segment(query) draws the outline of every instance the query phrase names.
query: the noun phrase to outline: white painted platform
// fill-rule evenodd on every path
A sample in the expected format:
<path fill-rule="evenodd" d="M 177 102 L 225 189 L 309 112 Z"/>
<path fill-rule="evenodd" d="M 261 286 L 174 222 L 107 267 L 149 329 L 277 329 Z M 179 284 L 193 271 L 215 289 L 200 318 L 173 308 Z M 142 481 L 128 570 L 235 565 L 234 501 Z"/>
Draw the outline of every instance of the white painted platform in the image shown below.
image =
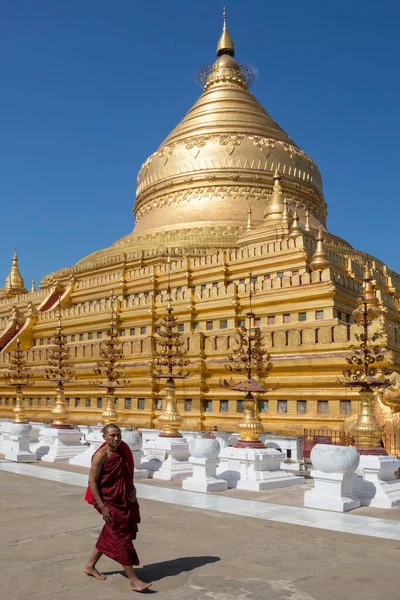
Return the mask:
<path fill-rule="evenodd" d="M 145 499 L 198 509 L 255 518 L 267 521 L 271 521 L 303 526 L 307 527 L 387 539 L 400 540 L 400 522 L 392 520 L 348 514 L 336 513 L 320 510 L 282 505 L 271 503 L 233 498 L 219 495 L 198 493 L 143 484 L 136 484 L 139 499 Z M 0 459 L 0 470 L 76 486 L 86 488 L 88 476 L 54 468 L 41 467 L 35 464 L 10 463 Z"/>

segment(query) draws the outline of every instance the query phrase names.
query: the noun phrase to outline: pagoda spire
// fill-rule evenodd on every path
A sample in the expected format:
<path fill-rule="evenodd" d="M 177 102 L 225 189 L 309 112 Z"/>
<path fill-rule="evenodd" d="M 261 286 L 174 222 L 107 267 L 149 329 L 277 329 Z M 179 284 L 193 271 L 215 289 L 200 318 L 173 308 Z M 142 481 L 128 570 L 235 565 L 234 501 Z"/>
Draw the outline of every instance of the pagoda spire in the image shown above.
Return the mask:
<path fill-rule="evenodd" d="M 310 268 L 314 271 L 321 271 L 330 266 L 330 263 L 324 247 L 324 238 L 322 232 L 322 226 L 320 226 L 316 239 L 316 248 L 314 253 L 312 257 L 312 260 L 310 264 Z"/>
<path fill-rule="evenodd" d="M 15 249 L 12 261 L 12 266 L 9 274 L 6 279 L 6 289 L 7 295 L 16 295 L 28 292 L 25 288 L 23 279 L 19 270 L 18 261 L 18 257 L 17 252 Z"/>
<path fill-rule="evenodd" d="M 293 216 L 293 221 L 291 226 L 290 229 L 289 238 L 295 238 L 302 234 L 304 232 L 303 231 L 299 223 L 299 218 L 296 209 Z"/>
<path fill-rule="evenodd" d="M 225 54 L 230 55 L 228 56 L 234 57 L 235 53 L 234 46 L 232 39 L 227 29 L 226 22 L 226 6 L 223 9 L 223 30 L 218 43 L 217 48 L 217 56 L 219 57 Z"/>
<path fill-rule="evenodd" d="M 254 229 L 254 227 L 252 221 L 252 213 L 251 206 L 249 205 L 247 213 L 247 220 L 246 231 L 250 231 Z"/>
<path fill-rule="evenodd" d="M 268 220 L 281 220 L 284 208 L 284 196 L 281 183 L 281 177 L 278 170 L 278 166 L 275 166 L 273 181 L 274 181 L 272 194 L 267 207 L 265 214 L 265 218 Z"/>
<path fill-rule="evenodd" d="M 305 213 L 305 231 L 307 232 L 311 232 L 310 219 L 309 210 L 307 209 Z"/>

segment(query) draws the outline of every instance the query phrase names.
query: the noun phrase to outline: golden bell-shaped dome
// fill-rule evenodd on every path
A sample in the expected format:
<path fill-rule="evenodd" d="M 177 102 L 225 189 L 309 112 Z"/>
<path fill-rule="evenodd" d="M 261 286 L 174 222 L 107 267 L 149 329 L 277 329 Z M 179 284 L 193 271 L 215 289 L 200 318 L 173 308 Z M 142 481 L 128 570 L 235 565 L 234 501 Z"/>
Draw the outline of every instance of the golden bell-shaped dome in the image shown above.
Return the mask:
<path fill-rule="evenodd" d="M 283 193 L 290 209 L 297 208 L 300 222 L 304 223 L 307 209 L 314 228 L 325 225 L 326 207 L 322 193 L 322 180 L 317 166 L 309 156 L 304 153 L 259 103 L 248 89 L 248 70 L 236 62 L 234 46 L 226 27 L 226 20 L 224 14 L 224 28 L 217 47 L 217 60 L 204 74 L 204 91 L 198 100 L 153 154 L 143 164 L 137 177 L 137 192 L 134 206 L 135 224 L 133 232 L 114 243 L 108 252 L 159 247 L 233 247 L 246 229 L 246 213 L 251 201 L 254 224 L 261 223 L 272 195 L 274 184 L 273 175 L 278 169 Z"/>

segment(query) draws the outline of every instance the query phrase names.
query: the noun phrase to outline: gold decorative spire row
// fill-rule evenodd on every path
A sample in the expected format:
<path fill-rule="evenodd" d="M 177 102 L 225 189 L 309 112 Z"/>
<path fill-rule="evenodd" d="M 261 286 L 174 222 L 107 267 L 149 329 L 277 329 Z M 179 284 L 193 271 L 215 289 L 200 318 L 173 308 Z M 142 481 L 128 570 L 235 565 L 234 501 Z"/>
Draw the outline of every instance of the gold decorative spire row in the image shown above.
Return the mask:
<path fill-rule="evenodd" d="M 217 56 L 219 57 L 225 54 L 230 55 L 228 56 L 234 57 L 235 54 L 234 45 L 230 35 L 227 29 L 226 22 L 226 6 L 223 9 L 223 30 L 218 43 L 217 48 Z"/>

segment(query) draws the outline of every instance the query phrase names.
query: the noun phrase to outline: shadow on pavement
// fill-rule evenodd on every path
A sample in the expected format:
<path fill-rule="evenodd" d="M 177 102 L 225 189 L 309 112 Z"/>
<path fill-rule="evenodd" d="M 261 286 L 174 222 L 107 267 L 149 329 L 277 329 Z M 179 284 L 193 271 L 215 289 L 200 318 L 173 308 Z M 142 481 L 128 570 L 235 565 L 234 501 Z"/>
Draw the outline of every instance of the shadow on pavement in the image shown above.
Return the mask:
<path fill-rule="evenodd" d="M 183 557 L 158 563 L 149 564 L 143 567 L 135 569 L 137 576 L 144 581 L 157 581 L 166 577 L 176 576 L 183 572 L 191 571 L 204 565 L 220 561 L 220 557 L 214 556 L 196 556 L 194 557 Z M 102 571 L 105 575 L 120 574 L 126 576 L 124 571 L 117 570 L 106 572 Z"/>

